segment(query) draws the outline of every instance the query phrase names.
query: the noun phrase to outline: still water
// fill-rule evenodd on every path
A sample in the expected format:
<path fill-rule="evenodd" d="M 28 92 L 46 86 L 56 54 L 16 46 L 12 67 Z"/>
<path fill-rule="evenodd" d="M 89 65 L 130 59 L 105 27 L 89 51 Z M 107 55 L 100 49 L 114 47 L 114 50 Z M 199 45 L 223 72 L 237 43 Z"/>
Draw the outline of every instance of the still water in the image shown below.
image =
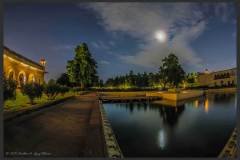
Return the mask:
<path fill-rule="evenodd" d="M 162 104 L 161 102 L 142 103 L 107 103 L 103 105 L 106 112 L 121 149 L 125 157 L 216 157 L 220 152 L 226 143 L 234 128 L 236 123 L 236 94 L 211 94 L 204 97 L 184 102 L 177 107 Z"/>

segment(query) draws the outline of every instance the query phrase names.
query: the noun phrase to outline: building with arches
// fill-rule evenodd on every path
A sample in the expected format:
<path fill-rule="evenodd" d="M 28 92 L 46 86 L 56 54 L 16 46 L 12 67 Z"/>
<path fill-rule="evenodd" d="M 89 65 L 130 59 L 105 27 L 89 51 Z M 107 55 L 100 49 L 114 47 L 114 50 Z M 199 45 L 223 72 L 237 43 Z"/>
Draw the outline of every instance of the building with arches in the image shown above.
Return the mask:
<path fill-rule="evenodd" d="M 233 68 L 229 69 L 223 70 L 211 72 L 206 69 L 204 72 L 198 73 L 197 80 L 200 86 L 215 87 L 229 87 L 236 86 L 237 82 L 237 72 L 236 68 Z"/>
<path fill-rule="evenodd" d="M 43 59 L 38 63 L 31 60 L 13 51 L 6 47 L 4 47 L 3 56 L 4 56 L 3 63 L 4 64 L 3 67 L 4 74 L 7 79 L 12 79 L 16 81 L 18 86 L 22 86 L 20 85 L 23 84 L 30 82 L 33 82 L 41 84 L 44 82 L 45 68 L 45 60 Z"/>

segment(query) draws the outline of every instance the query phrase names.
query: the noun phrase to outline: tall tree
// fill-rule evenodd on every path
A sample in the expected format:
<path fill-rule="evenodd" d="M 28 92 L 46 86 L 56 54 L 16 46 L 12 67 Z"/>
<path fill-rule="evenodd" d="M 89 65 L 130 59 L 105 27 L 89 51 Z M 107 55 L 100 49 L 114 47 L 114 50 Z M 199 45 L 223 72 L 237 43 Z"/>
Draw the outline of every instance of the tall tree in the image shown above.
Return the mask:
<path fill-rule="evenodd" d="M 66 70 L 67 68 L 67 74 L 69 78 L 69 80 L 71 83 L 75 83 L 74 75 L 76 74 L 73 74 L 74 70 L 74 60 L 69 60 L 67 63 Z"/>
<path fill-rule="evenodd" d="M 97 64 L 95 60 L 93 59 L 91 54 L 86 43 L 82 43 L 75 48 L 75 56 L 73 60 L 68 61 L 67 68 L 67 74 L 69 75 L 70 81 L 71 82 L 76 83 L 78 86 L 79 84 L 81 88 L 86 88 L 84 87 L 92 86 L 97 80 Z"/>
<path fill-rule="evenodd" d="M 168 77 L 166 76 L 167 72 L 166 74 L 166 68 L 165 70 L 163 66 L 160 66 L 159 71 L 159 76 L 161 85 L 162 83 L 162 88 L 165 90 L 168 83 Z"/>
<path fill-rule="evenodd" d="M 98 83 L 99 87 L 103 87 L 104 85 L 104 83 L 102 79 L 100 79 Z"/>
<path fill-rule="evenodd" d="M 59 78 L 58 78 L 56 82 L 61 85 L 68 86 L 70 86 L 70 82 L 68 74 L 64 73 L 62 73 Z"/>
<path fill-rule="evenodd" d="M 162 60 L 162 66 L 159 67 L 161 77 L 164 84 L 165 86 L 167 82 L 168 83 L 173 87 L 178 87 L 180 83 L 184 80 L 185 76 L 185 73 L 183 69 L 179 63 L 178 58 L 177 56 L 171 53 L 172 54 L 170 54 Z"/>

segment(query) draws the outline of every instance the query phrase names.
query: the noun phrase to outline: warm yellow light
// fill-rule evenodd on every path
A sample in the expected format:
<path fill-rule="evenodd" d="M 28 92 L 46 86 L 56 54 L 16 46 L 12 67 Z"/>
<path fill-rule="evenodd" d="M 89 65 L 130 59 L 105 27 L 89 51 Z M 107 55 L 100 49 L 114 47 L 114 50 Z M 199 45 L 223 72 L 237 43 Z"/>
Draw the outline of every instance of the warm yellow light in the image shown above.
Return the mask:
<path fill-rule="evenodd" d="M 14 61 L 15 61 L 13 58 L 6 56 L 9 60 Z"/>
<path fill-rule="evenodd" d="M 47 65 L 46 64 L 46 60 L 42 58 L 40 61 L 40 64 L 43 66 Z"/>
<path fill-rule="evenodd" d="M 30 67 L 30 66 L 21 62 L 20 64 L 26 67 Z"/>
<path fill-rule="evenodd" d="M 17 63 L 26 67 L 28 67 L 34 70 L 43 71 L 39 69 L 24 63 L 18 60 L 12 58 L 6 55 L 3 56 L 9 59 L 9 60 Z"/>
<path fill-rule="evenodd" d="M 209 102 L 208 98 L 207 98 L 204 103 L 204 109 L 207 114 L 209 110 Z"/>
<path fill-rule="evenodd" d="M 198 108 L 199 104 L 199 101 L 197 100 L 196 99 L 194 103 L 196 108 Z"/>

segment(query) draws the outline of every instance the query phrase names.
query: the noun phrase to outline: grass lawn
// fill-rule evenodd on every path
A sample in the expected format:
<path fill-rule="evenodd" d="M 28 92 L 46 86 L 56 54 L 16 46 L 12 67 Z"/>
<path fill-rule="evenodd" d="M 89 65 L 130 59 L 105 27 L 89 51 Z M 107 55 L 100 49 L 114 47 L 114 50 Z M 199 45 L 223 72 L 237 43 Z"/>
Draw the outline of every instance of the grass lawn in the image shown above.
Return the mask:
<path fill-rule="evenodd" d="M 27 96 L 22 94 L 21 92 L 17 91 L 16 100 L 9 100 L 5 101 L 4 106 L 4 110 L 9 110 L 14 111 L 23 109 L 29 107 L 33 106 L 31 105 L 29 100 Z M 48 100 L 47 96 L 44 93 L 43 96 L 41 98 L 37 98 L 33 101 L 36 103 L 33 105 L 36 105 L 43 104 L 54 100 Z M 58 95 L 55 100 L 56 100 L 69 96 L 74 95 L 74 93 L 73 92 L 70 92 L 66 93 L 63 97 L 62 95 Z"/>

